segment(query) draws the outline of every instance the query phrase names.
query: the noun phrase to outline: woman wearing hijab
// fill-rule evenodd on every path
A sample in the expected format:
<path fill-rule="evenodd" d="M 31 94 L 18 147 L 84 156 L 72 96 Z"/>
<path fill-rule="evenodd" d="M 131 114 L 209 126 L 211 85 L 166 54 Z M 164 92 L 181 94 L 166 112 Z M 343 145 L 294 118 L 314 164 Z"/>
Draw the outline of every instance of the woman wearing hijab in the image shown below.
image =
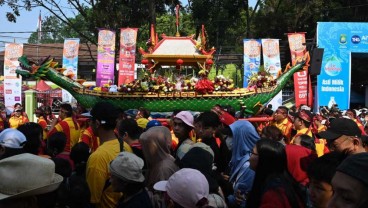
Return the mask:
<path fill-rule="evenodd" d="M 253 125 L 249 122 L 244 120 L 239 120 L 230 125 L 230 128 L 232 132 L 233 144 L 232 157 L 230 163 L 230 177 L 229 181 L 233 183 L 233 187 L 235 196 L 237 196 L 241 193 L 243 195 L 250 191 L 252 187 L 254 176 L 254 171 L 249 168 L 249 163 L 250 153 L 255 145 L 255 144 L 260 138 L 256 130 Z M 230 203 L 235 203 L 234 197 L 230 195 L 228 198 Z"/>
<path fill-rule="evenodd" d="M 169 177 L 179 169 L 175 163 L 175 159 L 170 154 L 170 149 L 172 140 L 171 138 L 171 134 L 168 128 L 161 126 L 157 126 L 149 129 L 141 135 L 140 140 L 142 147 L 143 154 L 146 159 L 148 169 L 146 175 L 146 186 L 151 190 L 153 190 L 153 186 L 156 182 L 169 179 Z"/>

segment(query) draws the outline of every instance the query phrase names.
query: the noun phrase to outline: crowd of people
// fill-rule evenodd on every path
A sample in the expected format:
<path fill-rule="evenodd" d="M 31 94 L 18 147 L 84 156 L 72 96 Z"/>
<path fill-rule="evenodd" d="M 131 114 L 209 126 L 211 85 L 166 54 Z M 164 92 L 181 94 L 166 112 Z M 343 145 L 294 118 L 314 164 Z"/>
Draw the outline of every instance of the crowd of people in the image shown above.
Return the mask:
<path fill-rule="evenodd" d="M 251 123 L 246 119 L 239 119 L 231 106 L 214 106 L 210 111 L 206 111 L 194 116 L 190 111 L 174 111 L 168 119 L 153 119 L 147 109 L 139 108 L 135 116 L 125 114 L 122 110 L 108 102 L 99 102 L 88 112 L 80 106 L 74 108 L 68 103 L 61 104 L 58 116 L 54 116 L 48 106 L 40 106 L 35 112 L 38 122 L 30 122 L 20 103 L 14 106 L 14 111 L 9 117 L 0 114 L 0 208 L 5 207 L 54 207 L 87 208 L 91 207 L 122 208 L 145 207 L 150 208 L 241 207 L 286 208 L 303 207 L 307 208 L 342 207 L 368 207 L 368 135 L 368 109 L 339 111 L 335 106 L 329 109 L 323 106 L 317 113 L 312 113 L 311 108 L 305 105 L 290 109 L 281 105 L 274 112 L 269 105 L 259 112 L 268 118 Z M 4 106 L 0 105 L 1 112 Z"/>

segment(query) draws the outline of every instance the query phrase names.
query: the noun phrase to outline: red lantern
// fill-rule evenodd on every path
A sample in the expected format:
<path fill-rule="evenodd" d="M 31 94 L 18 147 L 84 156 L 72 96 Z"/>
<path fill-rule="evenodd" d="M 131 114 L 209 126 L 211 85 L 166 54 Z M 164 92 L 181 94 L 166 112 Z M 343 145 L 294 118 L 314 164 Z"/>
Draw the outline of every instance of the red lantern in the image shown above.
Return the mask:
<path fill-rule="evenodd" d="M 207 59 L 206 62 L 207 65 L 212 65 L 213 64 L 213 60 L 211 59 Z"/>
<path fill-rule="evenodd" d="M 141 63 L 145 65 L 148 64 L 149 60 L 148 62 L 148 59 L 142 59 Z"/>
<path fill-rule="evenodd" d="M 180 66 L 185 62 L 181 59 L 179 59 L 175 62 Z"/>

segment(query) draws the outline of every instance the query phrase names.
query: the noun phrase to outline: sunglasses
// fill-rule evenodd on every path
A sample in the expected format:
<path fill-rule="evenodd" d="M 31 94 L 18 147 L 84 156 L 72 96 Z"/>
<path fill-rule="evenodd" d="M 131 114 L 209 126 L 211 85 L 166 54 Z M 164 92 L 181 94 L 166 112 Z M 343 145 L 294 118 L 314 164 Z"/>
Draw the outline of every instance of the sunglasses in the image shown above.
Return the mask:
<path fill-rule="evenodd" d="M 17 110 L 14 112 L 21 112 L 21 110 Z"/>

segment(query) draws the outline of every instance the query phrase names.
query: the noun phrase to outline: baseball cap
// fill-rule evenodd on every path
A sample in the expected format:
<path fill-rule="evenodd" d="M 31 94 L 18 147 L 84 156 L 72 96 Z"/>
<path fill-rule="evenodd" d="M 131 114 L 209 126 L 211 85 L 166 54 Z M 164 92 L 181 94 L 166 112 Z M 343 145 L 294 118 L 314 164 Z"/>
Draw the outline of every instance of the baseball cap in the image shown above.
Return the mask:
<path fill-rule="evenodd" d="M 157 126 L 162 126 L 162 124 L 157 120 L 152 120 L 148 122 L 146 126 L 146 130 L 147 130 L 152 127 Z"/>
<path fill-rule="evenodd" d="M 160 191 L 166 191 L 170 198 L 174 201 L 180 205 L 185 208 L 191 208 L 195 207 L 200 200 L 204 198 L 208 198 L 209 192 L 209 187 L 208 182 L 206 178 L 200 171 L 193 169 L 187 168 L 183 168 L 175 173 L 166 181 L 162 181 L 158 182 L 154 185 L 154 189 Z"/>
<path fill-rule="evenodd" d="M 122 152 L 111 162 L 109 167 L 111 174 L 125 181 L 139 182 L 143 182 L 145 178 L 144 177 L 142 173 L 142 169 L 144 165 L 144 164 L 143 160 L 134 154 L 129 152 Z"/>
<path fill-rule="evenodd" d="M 23 146 L 26 142 L 27 141 L 25 136 L 23 133 L 16 129 L 9 128 L 4 130 L 0 133 L 0 144 L 6 147 L 10 148 L 19 149 L 23 148 Z"/>
<path fill-rule="evenodd" d="M 187 125 L 194 128 L 193 122 L 194 124 L 194 118 L 192 114 L 190 113 L 192 112 L 186 111 L 182 111 L 180 112 L 174 117 L 180 119 Z"/>
<path fill-rule="evenodd" d="M 360 153 L 354 154 L 348 157 L 338 166 L 336 170 L 348 175 L 362 182 L 367 186 L 368 186 L 368 176 L 367 178 L 368 172 L 368 153 L 364 152 L 366 153 Z"/>
<path fill-rule="evenodd" d="M 322 138 L 329 140 L 333 140 L 343 135 L 360 137 L 361 135 L 361 131 L 358 126 L 353 120 L 345 118 L 336 118 L 331 121 L 330 126 L 327 130 L 319 133 L 317 135 Z"/>

